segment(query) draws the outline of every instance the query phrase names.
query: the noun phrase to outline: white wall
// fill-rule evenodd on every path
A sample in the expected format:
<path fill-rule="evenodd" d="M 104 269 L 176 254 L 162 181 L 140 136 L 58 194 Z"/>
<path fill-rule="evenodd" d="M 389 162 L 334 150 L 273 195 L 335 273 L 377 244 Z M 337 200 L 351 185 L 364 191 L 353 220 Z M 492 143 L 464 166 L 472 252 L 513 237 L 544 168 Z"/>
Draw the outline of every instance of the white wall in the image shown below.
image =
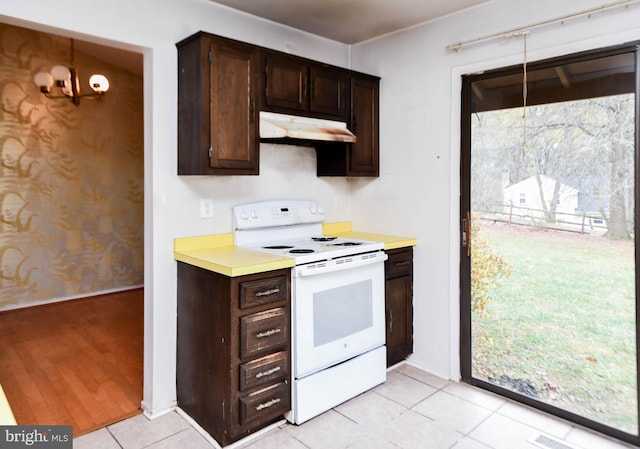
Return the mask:
<path fill-rule="evenodd" d="M 327 216 L 329 221 L 342 221 L 350 219 L 349 182 L 343 178 L 316 178 L 315 173 L 315 149 L 263 144 L 261 155 L 261 175 L 252 177 L 177 177 L 177 55 L 175 43 L 200 30 L 300 55 L 348 68 L 350 54 L 348 46 L 304 33 L 225 8 L 206 0 L 114 0 L 106 2 L 79 0 L 59 0 L 54 4 L 33 0 L 5 0 L 0 3 L 0 21 L 38 30 L 46 31 L 144 53 L 145 137 L 145 341 L 143 406 L 149 415 L 164 412 L 175 403 L 176 264 L 173 258 L 173 238 L 178 237 L 231 232 L 231 206 L 238 203 L 268 198 L 296 197 L 316 199 L 332 205 L 335 193 L 343 194 L 343 206 L 339 211 L 327 206 Z M 199 198 L 214 198 L 215 218 L 206 220 L 199 219 Z"/>
<path fill-rule="evenodd" d="M 459 52 L 445 53 L 447 45 L 496 33 L 595 7 L 607 1 L 557 0 L 495 0 L 484 5 L 427 24 L 354 46 L 352 50 L 352 65 L 360 70 L 373 72 L 381 76 L 381 177 L 378 183 L 351 182 L 352 219 L 354 227 L 418 237 L 418 245 L 415 249 L 414 314 L 415 352 L 410 361 L 443 377 L 459 378 L 459 185 L 460 75 L 520 63 L 523 59 L 523 38 L 490 42 L 465 48 Z M 535 60 L 640 39 L 640 5 L 624 8 L 533 30 L 527 38 L 528 60 Z M 384 214 L 381 219 L 373 219 L 373 206 Z"/>

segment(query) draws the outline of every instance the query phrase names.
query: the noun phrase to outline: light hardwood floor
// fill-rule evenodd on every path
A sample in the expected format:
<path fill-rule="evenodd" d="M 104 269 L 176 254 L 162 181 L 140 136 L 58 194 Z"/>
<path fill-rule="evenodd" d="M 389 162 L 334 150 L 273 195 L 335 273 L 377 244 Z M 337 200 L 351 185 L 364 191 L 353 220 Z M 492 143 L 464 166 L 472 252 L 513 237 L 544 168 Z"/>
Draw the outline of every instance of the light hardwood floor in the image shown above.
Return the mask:
<path fill-rule="evenodd" d="M 143 288 L 129 291 L 15 310 L 0 312 L 0 381 L 18 424 L 29 425 L 73 425 L 74 437 L 141 413 L 143 370 Z"/>

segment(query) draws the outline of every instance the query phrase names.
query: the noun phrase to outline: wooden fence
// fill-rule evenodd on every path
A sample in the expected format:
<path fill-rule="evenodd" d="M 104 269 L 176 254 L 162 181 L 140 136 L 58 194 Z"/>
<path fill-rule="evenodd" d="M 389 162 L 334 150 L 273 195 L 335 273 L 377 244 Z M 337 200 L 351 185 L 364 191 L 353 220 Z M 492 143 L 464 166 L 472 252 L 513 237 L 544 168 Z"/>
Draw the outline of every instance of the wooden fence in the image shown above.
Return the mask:
<path fill-rule="evenodd" d="M 518 206 L 511 204 L 497 204 L 489 210 L 476 209 L 472 212 L 479 218 L 491 221 L 530 226 L 534 227 L 580 233 L 585 234 L 604 234 L 607 230 L 607 226 L 606 221 L 601 214 L 592 212 L 582 212 L 570 213 L 557 211 L 553 214 L 554 220 L 547 220 L 544 210 Z"/>

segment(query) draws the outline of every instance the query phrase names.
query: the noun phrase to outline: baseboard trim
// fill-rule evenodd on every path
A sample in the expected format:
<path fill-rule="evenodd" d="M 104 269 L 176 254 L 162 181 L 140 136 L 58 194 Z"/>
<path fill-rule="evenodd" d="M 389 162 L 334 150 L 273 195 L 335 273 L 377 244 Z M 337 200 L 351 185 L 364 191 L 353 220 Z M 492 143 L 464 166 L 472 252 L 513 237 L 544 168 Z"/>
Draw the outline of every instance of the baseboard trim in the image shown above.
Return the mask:
<path fill-rule="evenodd" d="M 61 298 L 53 298 L 46 300 L 37 301 L 24 304 L 7 305 L 7 306 L 0 308 L 0 312 L 11 310 L 17 310 L 32 307 L 50 304 L 91 297 L 105 295 L 143 288 L 144 284 L 140 285 L 122 287 L 111 289 L 93 292 Z"/>

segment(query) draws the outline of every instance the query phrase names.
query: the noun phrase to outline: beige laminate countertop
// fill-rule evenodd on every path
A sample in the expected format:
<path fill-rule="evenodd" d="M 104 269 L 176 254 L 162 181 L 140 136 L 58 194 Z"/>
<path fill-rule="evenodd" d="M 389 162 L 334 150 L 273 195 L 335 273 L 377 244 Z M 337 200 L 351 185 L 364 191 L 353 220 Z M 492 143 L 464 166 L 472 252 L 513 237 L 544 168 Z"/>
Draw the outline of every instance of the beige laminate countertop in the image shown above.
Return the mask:
<path fill-rule="evenodd" d="M 338 223 L 323 224 L 323 234 L 338 237 L 383 242 L 385 245 L 384 249 L 389 250 L 417 245 L 417 240 L 413 238 L 382 234 L 354 231 L 351 228 L 351 222 L 342 222 Z"/>
<path fill-rule="evenodd" d="M 178 238 L 174 239 L 174 259 L 186 263 L 231 277 L 263 272 L 284 268 L 289 268 L 295 266 L 294 259 L 239 247 L 233 245 L 233 234 L 222 234 L 218 235 Z"/>
<path fill-rule="evenodd" d="M 255 251 L 235 246 L 233 240 L 233 234 L 220 234 L 215 235 L 179 238 L 174 239 L 174 259 L 192 265 L 232 277 L 293 267 L 295 263 L 293 258 Z M 354 231 L 352 231 L 350 222 L 323 224 L 323 234 L 328 235 L 349 238 L 384 242 L 386 250 L 416 245 L 416 240 L 410 238 Z"/>

